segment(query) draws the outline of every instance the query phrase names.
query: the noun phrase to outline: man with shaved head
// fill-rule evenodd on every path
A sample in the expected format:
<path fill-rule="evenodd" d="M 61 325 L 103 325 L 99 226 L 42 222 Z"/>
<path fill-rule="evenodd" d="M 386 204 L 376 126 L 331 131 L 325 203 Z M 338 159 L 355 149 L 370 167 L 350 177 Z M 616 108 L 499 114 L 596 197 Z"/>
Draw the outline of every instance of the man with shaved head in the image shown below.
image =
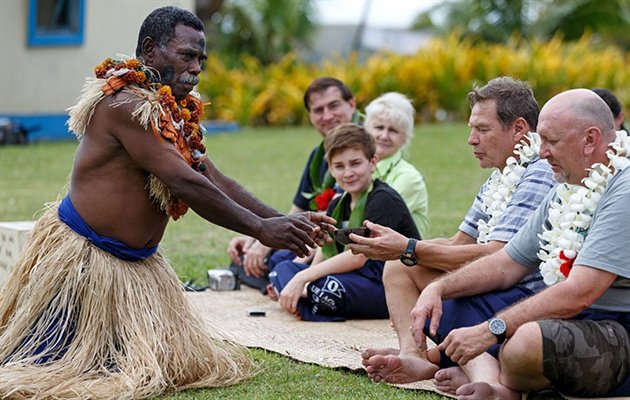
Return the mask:
<path fill-rule="evenodd" d="M 541 111 L 537 130 L 541 138 L 540 156 L 548 161 L 561 184 L 552 190 L 519 233 L 501 250 L 478 260 L 432 283 L 423 291 L 412 313 L 412 333 L 419 347 L 426 349 L 425 334 L 429 334 L 439 342 L 441 369 L 435 375 L 438 387 L 463 399 L 521 399 L 519 392 L 543 390 L 549 385 L 569 395 L 589 397 L 630 395 L 630 173 L 630 139 L 624 131 L 616 133 L 609 107 L 593 92 L 584 88 L 564 92 L 552 98 Z M 526 275 L 539 268 L 548 287 L 536 294 L 499 312 L 492 319 L 477 325 L 445 332 L 440 328 L 444 300 L 457 303 L 448 310 L 464 312 L 480 304 L 474 300 L 479 295 L 510 288 Z M 383 365 L 378 368 L 378 374 L 397 374 L 404 365 Z M 497 343 L 503 344 L 497 361 L 485 351 Z M 455 364 L 447 369 L 445 360 Z"/>

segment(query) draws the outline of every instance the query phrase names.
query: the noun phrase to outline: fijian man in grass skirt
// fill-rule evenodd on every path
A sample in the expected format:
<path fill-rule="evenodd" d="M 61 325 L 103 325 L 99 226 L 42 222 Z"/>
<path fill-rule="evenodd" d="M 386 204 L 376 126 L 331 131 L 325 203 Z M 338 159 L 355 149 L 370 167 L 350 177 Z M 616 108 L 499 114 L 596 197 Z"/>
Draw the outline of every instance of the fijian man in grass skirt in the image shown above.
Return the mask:
<path fill-rule="evenodd" d="M 253 373 L 252 363 L 244 350 L 212 334 L 191 311 L 176 275 L 158 247 L 170 217 L 177 220 L 189 207 L 209 221 L 253 237 L 273 248 L 285 248 L 304 255 L 309 247 L 324 244 L 322 227 L 334 220 L 311 212 L 287 217 L 259 202 L 235 182 L 221 173 L 205 155 L 200 124 L 204 105 L 193 91 L 206 56 L 203 23 L 190 12 L 172 6 L 155 9 L 144 21 L 139 34 L 136 59 L 106 60 L 95 68 L 96 78 L 88 79 L 78 103 L 70 109 L 69 127 L 80 139 L 66 197 L 50 206 L 39 220 L 24 251 L 0 294 L 0 398 L 144 398 L 187 388 L 221 386 L 235 383 Z"/>

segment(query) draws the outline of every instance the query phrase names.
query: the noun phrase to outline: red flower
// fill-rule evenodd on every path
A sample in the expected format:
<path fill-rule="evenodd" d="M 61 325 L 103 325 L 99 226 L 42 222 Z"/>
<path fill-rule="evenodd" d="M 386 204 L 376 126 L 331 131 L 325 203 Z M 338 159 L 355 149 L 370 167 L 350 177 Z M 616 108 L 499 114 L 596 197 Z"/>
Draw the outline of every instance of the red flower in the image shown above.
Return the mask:
<path fill-rule="evenodd" d="M 173 104 L 174 98 L 172 95 L 167 95 L 169 94 L 162 96 L 161 101 L 162 104 L 166 109 L 170 109 L 170 106 Z"/>
<path fill-rule="evenodd" d="M 564 251 L 560 251 L 559 257 L 562 261 L 562 263 L 559 268 L 560 272 L 564 275 L 562 276 L 568 277 L 571 269 L 575 260 L 575 256 L 574 258 L 570 258 L 565 255 Z"/>
<path fill-rule="evenodd" d="M 175 121 L 180 121 L 181 119 L 181 113 L 179 109 L 180 108 L 174 107 L 171 110 L 171 112 L 172 116 Z"/>
<path fill-rule="evenodd" d="M 326 189 L 321 193 L 316 196 L 315 196 L 314 200 L 316 205 L 317 205 L 317 211 L 323 211 L 327 210 L 329 204 L 336 192 L 331 188 L 327 188 L 329 189 Z"/>
<path fill-rule="evenodd" d="M 201 140 L 198 136 L 194 135 L 188 139 L 188 143 L 190 147 L 195 149 L 199 148 L 201 144 Z"/>
<path fill-rule="evenodd" d="M 160 97 L 161 101 L 162 104 L 167 108 L 176 107 L 174 95 L 173 97 L 171 89 L 168 85 L 164 85 L 159 88 L 158 93 Z"/>
<path fill-rule="evenodd" d="M 135 83 L 137 77 L 136 76 L 136 72 L 134 71 L 128 71 L 124 76 L 125 82 L 130 83 Z"/>
<path fill-rule="evenodd" d="M 169 213 L 173 219 L 175 221 L 185 214 L 187 214 L 186 213 L 188 209 L 188 205 L 179 199 L 173 197 L 172 202 L 169 209 Z"/>

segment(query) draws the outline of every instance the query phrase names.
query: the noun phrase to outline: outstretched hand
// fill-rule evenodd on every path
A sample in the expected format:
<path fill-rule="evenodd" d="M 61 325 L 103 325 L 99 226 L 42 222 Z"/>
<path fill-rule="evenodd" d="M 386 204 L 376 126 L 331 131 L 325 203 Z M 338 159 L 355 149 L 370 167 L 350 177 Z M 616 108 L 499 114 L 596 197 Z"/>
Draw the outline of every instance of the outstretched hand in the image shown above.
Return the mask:
<path fill-rule="evenodd" d="M 337 228 L 336 228 L 335 224 L 338 223 L 333 218 L 321 212 L 313 212 L 309 211 L 304 213 L 310 221 L 316 224 L 320 227 L 320 231 L 318 231 L 316 236 L 314 239 L 320 247 L 327 243 L 332 243 L 333 241 L 332 236 Z"/>
<path fill-rule="evenodd" d="M 309 247 L 313 248 L 317 246 L 321 246 L 327 241 L 328 234 L 323 231 L 330 225 L 334 225 L 336 221 L 325 215 L 313 212 L 302 213 L 270 218 L 263 220 L 263 228 L 258 238 L 261 243 L 271 248 L 282 249 L 287 249 L 295 253 L 299 258 L 310 254 Z"/>
<path fill-rule="evenodd" d="M 364 237 L 354 234 L 350 234 L 349 238 L 356 243 L 348 245 L 353 254 L 363 254 L 370 259 L 383 260 L 385 261 L 398 259 L 405 250 L 409 239 L 390 228 L 376 224 L 366 220 L 363 225 L 370 229 L 371 233 L 369 238 Z"/>

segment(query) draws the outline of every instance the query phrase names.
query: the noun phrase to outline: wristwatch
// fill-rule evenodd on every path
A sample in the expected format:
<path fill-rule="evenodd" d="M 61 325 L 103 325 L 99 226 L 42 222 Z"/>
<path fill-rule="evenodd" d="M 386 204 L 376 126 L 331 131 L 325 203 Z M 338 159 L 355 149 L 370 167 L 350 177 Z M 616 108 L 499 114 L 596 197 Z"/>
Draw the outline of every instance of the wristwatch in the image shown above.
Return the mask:
<path fill-rule="evenodd" d="M 506 337 L 506 333 L 507 327 L 506 323 L 502 318 L 494 317 L 488 320 L 488 327 L 490 331 L 497 339 L 497 344 L 501 344 L 505 341 Z"/>
<path fill-rule="evenodd" d="M 400 256 L 400 260 L 405 266 L 412 267 L 418 263 L 418 259 L 415 253 L 415 247 L 417 240 L 411 237 L 408 242 L 406 250 Z"/>

